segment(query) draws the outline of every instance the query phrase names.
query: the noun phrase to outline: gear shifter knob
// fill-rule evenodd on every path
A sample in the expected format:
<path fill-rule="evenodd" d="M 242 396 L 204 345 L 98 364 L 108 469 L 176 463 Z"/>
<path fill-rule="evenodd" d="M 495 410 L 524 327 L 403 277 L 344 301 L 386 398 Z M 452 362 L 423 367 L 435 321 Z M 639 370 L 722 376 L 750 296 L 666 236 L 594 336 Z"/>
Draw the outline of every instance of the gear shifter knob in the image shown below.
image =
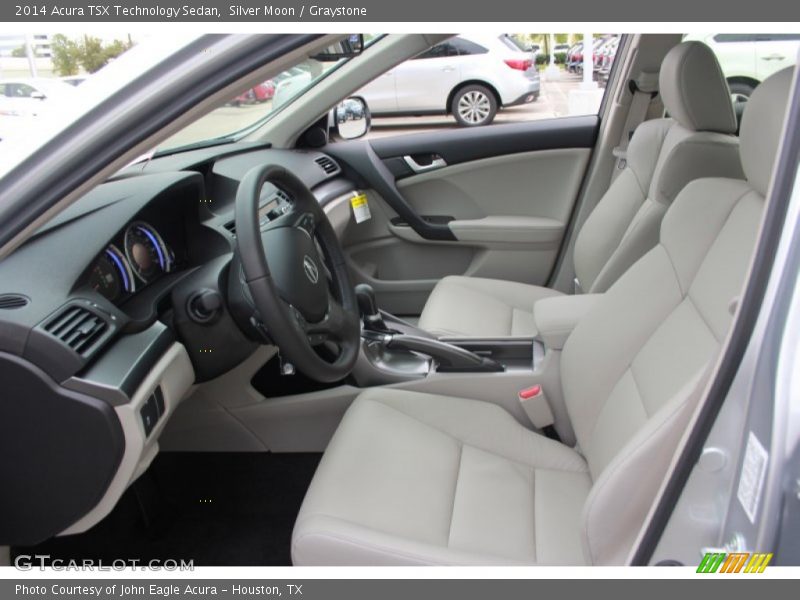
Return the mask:
<path fill-rule="evenodd" d="M 355 286 L 355 292 L 360 313 L 365 317 L 377 315 L 380 313 L 378 308 L 374 290 L 370 284 L 359 284 Z"/>
<path fill-rule="evenodd" d="M 368 284 L 359 284 L 355 286 L 355 292 L 359 310 L 364 322 L 365 328 L 376 331 L 386 331 L 387 329 L 379 310 L 375 296 L 374 289 Z"/>

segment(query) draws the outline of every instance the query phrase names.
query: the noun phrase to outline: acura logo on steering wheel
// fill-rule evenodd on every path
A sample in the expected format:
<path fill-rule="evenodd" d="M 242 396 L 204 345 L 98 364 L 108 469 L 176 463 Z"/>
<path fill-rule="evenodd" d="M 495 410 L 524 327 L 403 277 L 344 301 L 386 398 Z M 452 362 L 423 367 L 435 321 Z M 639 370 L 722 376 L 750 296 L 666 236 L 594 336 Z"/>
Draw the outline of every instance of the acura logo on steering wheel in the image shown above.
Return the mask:
<path fill-rule="evenodd" d="M 313 259 L 306 254 L 303 259 L 303 268 L 306 276 L 312 284 L 316 284 L 319 279 L 319 271 L 317 266 Z"/>

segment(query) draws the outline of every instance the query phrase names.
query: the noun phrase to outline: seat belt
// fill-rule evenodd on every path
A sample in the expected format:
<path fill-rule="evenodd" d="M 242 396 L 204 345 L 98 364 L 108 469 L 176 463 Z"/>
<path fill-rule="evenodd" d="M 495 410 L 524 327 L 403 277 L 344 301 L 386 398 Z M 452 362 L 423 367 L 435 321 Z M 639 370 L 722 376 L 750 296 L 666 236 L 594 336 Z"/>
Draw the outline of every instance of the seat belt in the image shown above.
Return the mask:
<path fill-rule="evenodd" d="M 636 129 L 646 118 L 652 100 L 658 93 L 658 73 L 650 73 L 642 72 L 637 79 L 631 79 L 628 84 L 632 95 L 631 104 L 618 146 L 614 148 L 612 152 L 616 159 L 616 163 L 611 178 L 612 183 L 627 166 L 627 148 Z"/>

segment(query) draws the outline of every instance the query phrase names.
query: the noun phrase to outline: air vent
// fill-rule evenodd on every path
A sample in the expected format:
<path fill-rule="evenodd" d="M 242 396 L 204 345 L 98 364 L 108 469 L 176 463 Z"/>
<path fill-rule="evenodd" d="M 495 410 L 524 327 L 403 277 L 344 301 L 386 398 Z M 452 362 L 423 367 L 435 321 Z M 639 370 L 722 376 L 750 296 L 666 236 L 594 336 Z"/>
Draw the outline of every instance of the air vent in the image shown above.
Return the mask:
<path fill-rule="evenodd" d="M 29 301 L 27 297 L 17 294 L 6 294 L 4 295 L 0 295 L 0 310 L 9 310 L 21 308 L 27 305 Z"/>
<path fill-rule="evenodd" d="M 339 171 L 339 167 L 332 159 L 327 156 L 321 156 L 314 160 L 326 173 L 330 175 Z"/>
<path fill-rule="evenodd" d="M 84 307 L 76 305 L 70 305 L 63 309 L 44 326 L 45 330 L 80 355 L 87 356 L 109 327 L 108 323 L 100 316 Z"/>
<path fill-rule="evenodd" d="M 229 222 L 224 225 L 224 228 L 227 230 L 235 237 L 236 233 L 236 225 L 235 220 Z"/>

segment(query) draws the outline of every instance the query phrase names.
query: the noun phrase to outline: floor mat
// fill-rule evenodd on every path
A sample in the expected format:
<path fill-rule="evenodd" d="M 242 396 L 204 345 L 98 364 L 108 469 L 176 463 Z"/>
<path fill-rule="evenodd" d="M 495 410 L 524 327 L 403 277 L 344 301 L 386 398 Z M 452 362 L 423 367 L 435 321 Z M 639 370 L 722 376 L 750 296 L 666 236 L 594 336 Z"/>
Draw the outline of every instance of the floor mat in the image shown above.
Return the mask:
<path fill-rule="evenodd" d="M 290 565 L 290 538 L 295 519 L 322 454 L 223 453 L 161 453 L 141 480 L 125 493 L 111 514 L 86 533 L 52 539 L 32 548 L 13 547 L 12 554 L 49 554 L 51 558 L 64 560 L 90 558 L 108 563 L 116 559 L 138 559 L 144 562 L 155 559 L 193 560 L 196 566 Z"/>

